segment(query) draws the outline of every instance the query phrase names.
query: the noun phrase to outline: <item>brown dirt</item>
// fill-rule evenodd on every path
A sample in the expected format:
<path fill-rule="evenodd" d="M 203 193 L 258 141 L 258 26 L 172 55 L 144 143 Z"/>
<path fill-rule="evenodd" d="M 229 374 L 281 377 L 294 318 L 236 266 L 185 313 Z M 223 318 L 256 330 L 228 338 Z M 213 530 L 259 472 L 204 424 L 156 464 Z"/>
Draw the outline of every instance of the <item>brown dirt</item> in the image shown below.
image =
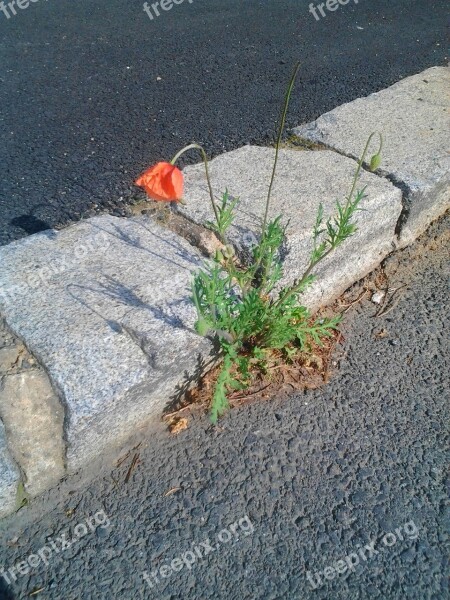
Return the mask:
<path fill-rule="evenodd" d="M 341 332 L 336 332 L 333 336 L 324 340 L 323 346 L 313 346 L 311 353 L 300 353 L 290 362 L 285 361 L 280 353 L 275 353 L 269 358 L 266 371 L 262 372 L 258 369 L 254 369 L 252 382 L 247 389 L 233 392 L 228 395 L 230 409 L 250 403 L 284 398 L 299 390 L 316 389 L 326 384 L 333 373 L 338 364 L 340 353 L 339 346 L 343 339 Z M 194 412 L 209 412 L 213 391 L 222 366 L 218 365 L 200 379 L 198 386 L 187 392 L 178 410 L 162 415 L 171 433 L 177 434 L 188 426 L 190 414 Z"/>

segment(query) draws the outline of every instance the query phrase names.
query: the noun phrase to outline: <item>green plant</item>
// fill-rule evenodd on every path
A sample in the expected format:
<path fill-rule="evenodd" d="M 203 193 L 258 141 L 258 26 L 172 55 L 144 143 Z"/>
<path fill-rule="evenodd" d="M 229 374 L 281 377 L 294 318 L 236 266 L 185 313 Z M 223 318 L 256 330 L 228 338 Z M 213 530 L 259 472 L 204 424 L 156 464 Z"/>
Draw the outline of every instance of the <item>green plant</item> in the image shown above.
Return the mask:
<path fill-rule="evenodd" d="M 15 509 L 17 513 L 21 509 L 28 504 L 29 500 L 28 494 L 26 493 L 23 482 L 19 482 L 16 493 L 16 504 Z"/>
<path fill-rule="evenodd" d="M 179 152 L 171 164 L 187 149 L 196 148 L 201 150 L 205 163 L 207 180 L 216 221 L 208 224 L 226 246 L 195 275 L 192 287 L 192 298 L 198 314 L 196 328 L 199 335 L 214 335 L 219 342 L 223 358 L 222 366 L 216 382 L 211 409 L 211 419 L 214 423 L 229 407 L 228 396 L 231 390 L 242 390 L 249 386 L 254 369 L 264 372 L 269 357 L 276 351 L 288 361 L 299 352 L 309 352 L 313 344 L 319 345 L 338 328 L 340 315 L 330 318 L 312 318 L 307 308 L 301 305 L 300 296 L 315 279 L 314 268 L 356 231 L 355 216 L 365 195 L 365 189 L 356 192 L 357 183 L 373 134 L 369 138 L 357 167 L 350 192 L 343 202 L 337 201 L 335 216 L 325 219 L 322 205 L 319 206 L 313 233 L 314 246 L 309 259 L 309 264 L 301 278 L 288 287 L 276 288 L 283 277 L 283 265 L 279 253 L 285 237 L 285 229 L 279 216 L 272 220 L 268 220 L 272 188 L 276 173 L 280 145 L 290 99 L 299 67 L 297 64 L 286 93 L 276 146 L 275 159 L 266 202 L 259 243 L 253 248 L 250 260 L 243 264 L 236 258 L 233 247 L 227 244 L 227 233 L 235 217 L 236 199 L 231 199 L 226 191 L 219 205 L 215 202 L 209 176 L 206 154 L 200 146 L 193 144 Z M 375 170 L 380 164 L 382 141 L 380 134 L 380 148 L 371 160 L 370 167 Z"/>

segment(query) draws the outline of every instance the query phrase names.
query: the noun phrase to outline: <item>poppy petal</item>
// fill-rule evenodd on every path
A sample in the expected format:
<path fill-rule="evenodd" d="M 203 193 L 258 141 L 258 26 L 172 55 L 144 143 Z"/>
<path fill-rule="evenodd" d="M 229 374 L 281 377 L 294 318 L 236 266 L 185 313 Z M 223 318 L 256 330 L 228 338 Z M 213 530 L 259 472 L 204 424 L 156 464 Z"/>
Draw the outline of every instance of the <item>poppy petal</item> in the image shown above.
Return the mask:
<path fill-rule="evenodd" d="M 181 199 L 183 192 L 183 174 L 178 168 L 171 164 L 166 162 L 160 162 L 147 170 L 135 181 L 136 185 L 143 187 L 149 196 L 153 199 L 159 201 L 177 201 Z"/>

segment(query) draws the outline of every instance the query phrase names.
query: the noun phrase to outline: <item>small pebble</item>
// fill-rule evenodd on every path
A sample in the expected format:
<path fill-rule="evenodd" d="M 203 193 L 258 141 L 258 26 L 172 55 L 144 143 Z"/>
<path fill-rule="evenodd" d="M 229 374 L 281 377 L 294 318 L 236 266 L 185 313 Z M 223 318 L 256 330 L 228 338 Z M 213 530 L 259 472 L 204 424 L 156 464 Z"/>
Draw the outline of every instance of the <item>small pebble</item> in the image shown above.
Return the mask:
<path fill-rule="evenodd" d="M 377 291 L 379 292 L 375 292 L 372 296 L 371 301 L 376 304 L 381 304 L 385 296 L 385 292 Z"/>

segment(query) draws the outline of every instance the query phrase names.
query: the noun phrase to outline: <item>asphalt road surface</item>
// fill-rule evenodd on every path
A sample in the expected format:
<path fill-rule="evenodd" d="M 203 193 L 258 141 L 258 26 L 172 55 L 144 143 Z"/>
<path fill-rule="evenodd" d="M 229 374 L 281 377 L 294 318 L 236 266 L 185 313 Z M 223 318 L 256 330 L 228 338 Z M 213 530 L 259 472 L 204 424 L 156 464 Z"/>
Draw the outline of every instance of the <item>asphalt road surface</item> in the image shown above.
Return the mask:
<path fill-rule="evenodd" d="M 303 64 L 288 123 L 291 127 L 312 119 L 342 103 L 383 88 L 426 67 L 447 64 L 445 25 L 448 6 L 446 0 L 354 0 L 316 19 L 308 8 L 310 0 L 186 0 L 150 19 L 139 0 L 109 0 L 105 2 L 90 0 L 19 0 L 23 8 L 0 7 L 0 244 L 104 210 L 123 215 L 138 192 L 132 183 L 136 176 L 156 159 L 171 158 L 177 149 L 193 140 L 203 143 L 212 156 L 250 142 L 260 144 L 272 141 L 284 91 L 292 66 L 298 59 Z M 196 161 L 194 153 L 187 160 Z"/>
<path fill-rule="evenodd" d="M 128 455 L 116 469 L 112 457 L 86 486 L 73 477 L 0 524 L 0 599 L 5 600 L 136 600 L 140 599 L 189 600 L 448 600 L 449 510 L 449 331 L 448 327 L 449 219 L 432 227 L 421 242 L 391 258 L 384 268 L 390 288 L 401 288 L 392 305 L 398 304 L 383 317 L 373 316 L 378 309 L 368 298 L 350 309 L 343 328 L 345 340 L 336 353 L 335 373 L 325 388 L 237 408 L 220 421 L 220 427 L 209 426 L 205 414 L 195 414 L 190 427 L 175 437 L 163 430 L 140 435 L 143 445 Z M 132 471 L 134 453 L 139 454 L 140 462 Z"/>

